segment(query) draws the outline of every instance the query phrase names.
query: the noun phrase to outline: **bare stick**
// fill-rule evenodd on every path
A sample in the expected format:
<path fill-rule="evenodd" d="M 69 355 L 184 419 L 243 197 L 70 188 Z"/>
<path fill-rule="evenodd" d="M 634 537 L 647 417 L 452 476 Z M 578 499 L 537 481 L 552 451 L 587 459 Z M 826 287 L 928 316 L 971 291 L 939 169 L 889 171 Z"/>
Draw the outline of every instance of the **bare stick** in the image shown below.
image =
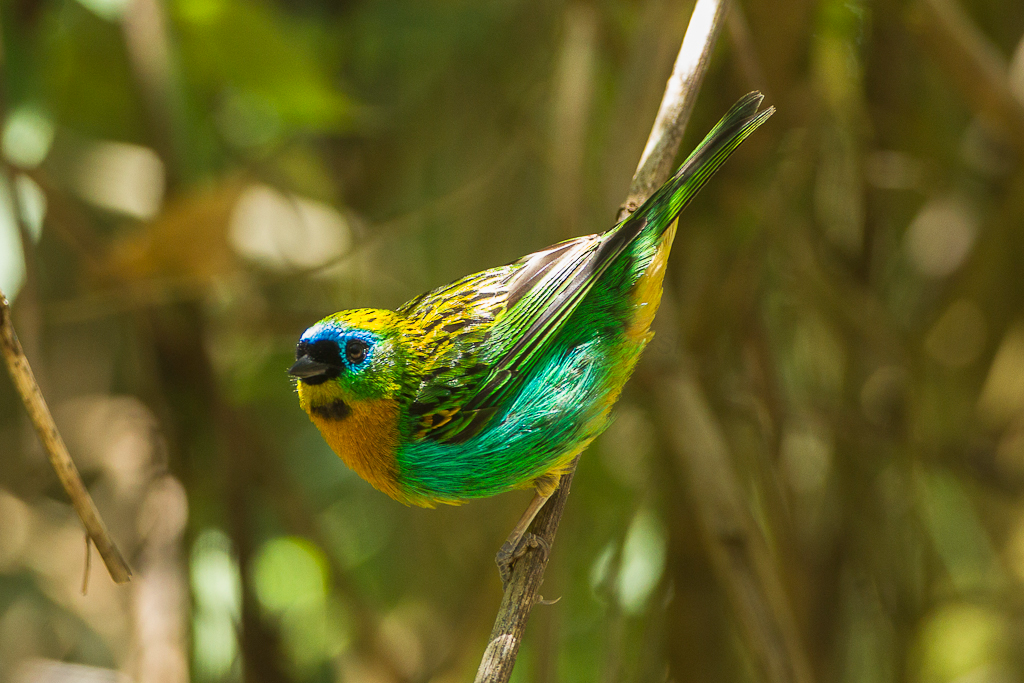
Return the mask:
<path fill-rule="evenodd" d="M 11 309 L 4 295 L 0 291 L 0 349 L 11 377 L 56 473 L 84 526 L 88 537 L 95 545 L 113 580 L 118 583 L 128 582 L 132 573 L 112 540 L 99 514 L 59 433 L 15 332 L 11 318 Z"/>
<path fill-rule="evenodd" d="M 660 108 L 625 203 L 619 213 L 618 221 L 638 207 L 669 178 L 682 136 L 708 65 L 711 49 L 723 23 L 726 9 L 726 0 L 697 0 L 684 40 L 667 85 Z M 515 564 L 476 677 L 476 683 L 503 683 L 508 681 L 514 666 L 530 611 L 540 599 L 539 590 L 548 558 L 545 552 L 529 552 Z M 561 518 L 577 463 L 577 457 L 567 474 L 563 475 L 559 488 L 538 515 L 533 524 L 533 531 L 551 546 Z"/>

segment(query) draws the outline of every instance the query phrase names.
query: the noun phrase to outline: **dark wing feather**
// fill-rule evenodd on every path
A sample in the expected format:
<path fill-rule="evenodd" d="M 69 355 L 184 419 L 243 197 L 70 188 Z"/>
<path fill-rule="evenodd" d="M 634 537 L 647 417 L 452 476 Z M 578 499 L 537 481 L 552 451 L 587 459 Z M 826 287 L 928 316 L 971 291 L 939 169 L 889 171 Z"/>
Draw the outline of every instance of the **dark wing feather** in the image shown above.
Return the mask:
<path fill-rule="evenodd" d="M 496 380 L 505 383 L 514 381 L 515 368 L 495 367 L 521 339 L 522 334 L 561 291 L 562 286 L 588 265 L 601 241 L 601 236 L 586 236 L 558 244 L 525 257 L 511 264 L 472 275 L 410 301 L 398 310 L 412 323 L 409 327 L 418 338 L 411 340 L 410 346 L 421 356 L 418 365 L 424 369 L 408 410 L 417 422 L 412 427 L 412 436 L 440 441 L 462 441 L 479 432 L 501 408 L 500 404 L 468 405 L 487 384 Z"/>

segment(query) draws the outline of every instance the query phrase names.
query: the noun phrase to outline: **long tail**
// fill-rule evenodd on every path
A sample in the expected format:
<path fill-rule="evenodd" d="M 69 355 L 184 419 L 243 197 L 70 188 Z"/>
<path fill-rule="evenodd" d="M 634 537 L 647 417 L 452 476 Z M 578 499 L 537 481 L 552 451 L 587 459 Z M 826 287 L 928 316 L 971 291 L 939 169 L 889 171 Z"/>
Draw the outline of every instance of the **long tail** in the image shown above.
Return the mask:
<path fill-rule="evenodd" d="M 682 164 L 673 176 L 640 207 L 615 228 L 615 234 L 601 246 L 613 253 L 620 252 L 638 235 L 650 226 L 659 235 L 669 227 L 678 215 L 740 144 L 775 112 L 774 106 L 758 113 L 764 95 L 755 91 L 741 98 L 713 128 Z"/>
<path fill-rule="evenodd" d="M 741 99 L 712 130 L 682 165 L 673 177 L 633 214 L 601 236 L 601 242 L 591 256 L 587 251 L 572 254 L 572 262 L 548 261 L 548 265 L 558 263 L 559 278 L 545 284 L 542 292 L 534 281 L 525 301 L 531 301 L 534 305 L 513 310 L 518 312 L 508 318 L 520 325 L 516 332 L 517 341 L 493 363 L 484 383 L 463 406 L 459 414 L 466 415 L 475 411 L 489 419 L 522 384 L 545 350 L 549 348 L 548 343 L 565 323 L 610 266 L 649 225 L 659 235 L 665 231 L 678 214 L 738 145 L 774 112 L 773 108 L 757 113 L 763 95 L 755 91 Z M 487 422 L 479 421 L 474 432 L 462 432 L 463 439 L 475 434 Z"/>

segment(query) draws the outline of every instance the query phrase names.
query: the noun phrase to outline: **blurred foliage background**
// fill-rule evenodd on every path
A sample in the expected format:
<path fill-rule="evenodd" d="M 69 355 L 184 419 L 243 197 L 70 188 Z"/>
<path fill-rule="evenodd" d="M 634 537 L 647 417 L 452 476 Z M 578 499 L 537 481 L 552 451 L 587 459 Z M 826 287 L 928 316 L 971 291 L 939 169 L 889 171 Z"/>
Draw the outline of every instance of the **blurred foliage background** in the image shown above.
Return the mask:
<path fill-rule="evenodd" d="M 433 511 L 404 508 L 345 470 L 301 412 L 286 372 L 300 331 L 330 311 L 357 306 L 393 307 L 422 291 L 571 236 L 607 228 L 626 192 L 693 5 L 669 0 L 3 0 L 0 4 L 0 287 L 13 301 L 16 326 L 67 441 L 113 534 L 136 570 L 132 584 L 116 588 L 97 561 L 82 596 L 83 536 L 6 376 L 0 377 L 0 682 L 163 683 L 469 681 L 501 597 L 493 554 L 528 501 L 528 492 Z M 769 599 L 805 681 L 990 683 L 1024 680 L 1024 4 L 1017 0 L 744 0 L 733 6 L 683 145 L 685 152 L 742 93 L 759 88 L 779 111 L 737 154 L 688 210 L 673 253 L 657 337 L 618 406 L 616 422 L 582 459 L 543 589 L 560 603 L 535 609 L 516 673 L 518 681 L 768 681 L 735 574 L 715 559 L 716 531 L 707 516 L 715 481 L 731 482 L 763 550 L 759 566 L 776 590 Z M 701 448 L 680 454 L 679 441 L 714 446 L 719 472 L 700 478 Z M 684 410 L 664 399 L 681 376 L 686 385 Z"/>

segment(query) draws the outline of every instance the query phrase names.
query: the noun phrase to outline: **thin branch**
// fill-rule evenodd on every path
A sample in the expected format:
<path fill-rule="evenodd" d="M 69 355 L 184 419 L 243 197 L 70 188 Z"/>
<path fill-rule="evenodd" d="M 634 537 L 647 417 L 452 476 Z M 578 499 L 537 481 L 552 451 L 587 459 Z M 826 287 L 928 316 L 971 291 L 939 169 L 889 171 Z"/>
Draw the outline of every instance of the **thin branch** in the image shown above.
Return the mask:
<path fill-rule="evenodd" d="M 131 572 L 110 536 L 99 514 L 59 433 L 13 327 L 10 307 L 4 295 L 0 291 L 0 349 L 11 377 L 56 473 L 84 526 L 89 539 L 94 543 L 112 578 L 117 583 L 124 583 L 130 580 Z"/>
<path fill-rule="evenodd" d="M 726 0 L 697 0 L 684 40 L 665 90 L 660 108 L 626 200 L 619 212 L 618 221 L 635 210 L 668 179 L 688 120 L 707 69 L 712 47 L 721 29 L 726 12 Z M 475 680 L 479 683 L 502 683 L 509 681 L 530 612 L 540 599 L 539 592 L 548 558 L 544 553 L 530 552 L 515 564 Z M 563 475 L 559 488 L 537 516 L 532 528 L 533 532 L 552 545 L 564 508 L 578 460 L 577 456 L 567 474 Z"/>

